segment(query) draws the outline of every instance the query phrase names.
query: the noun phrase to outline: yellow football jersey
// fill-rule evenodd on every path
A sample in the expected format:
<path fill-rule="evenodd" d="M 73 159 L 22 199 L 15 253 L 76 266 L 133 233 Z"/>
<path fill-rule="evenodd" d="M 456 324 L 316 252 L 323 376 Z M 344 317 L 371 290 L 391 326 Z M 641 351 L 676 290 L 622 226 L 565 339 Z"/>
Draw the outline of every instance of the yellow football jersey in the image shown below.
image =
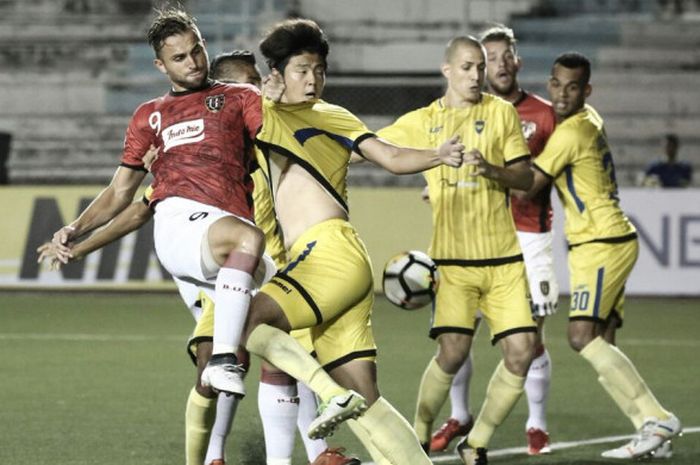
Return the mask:
<path fill-rule="evenodd" d="M 265 252 L 273 259 L 278 269 L 281 269 L 287 262 L 286 253 L 281 235 L 281 232 L 274 211 L 272 196 L 270 189 L 268 177 L 263 169 L 257 168 L 251 175 L 255 185 L 253 193 L 254 211 L 254 219 L 257 226 L 263 231 L 266 242 Z M 258 153 L 257 157 L 263 156 Z"/>
<path fill-rule="evenodd" d="M 269 158 L 279 155 L 293 161 L 308 171 L 327 192 L 346 212 L 348 211 L 346 179 L 349 160 L 351 151 L 360 152 L 357 146 L 365 138 L 375 136 L 360 120 L 344 108 L 319 100 L 296 104 L 273 103 L 265 98 L 263 106 L 263 126 L 255 142 L 264 154 L 268 165 L 274 164 L 275 160 Z M 273 184 L 277 180 L 272 176 Z"/>
<path fill-rule="evenodd" d="M 635 234 L 636 230 L 620 208 L 612 156 L 608 144 L 602 118 L 591 106 L 586 105 L 581 111 L 557 125 L 544 150 L 535 160 L 535 166 L 553 180 L 565 211 L 565 233 L 570 245 L 599 240 L 622 238 Z"/>
<path fill-rule="evenodd" d="M 473 265 L 492 265 L 522 260 L 521 252 L 517 239 L 513 218 L 510 210 L 508 190 L 495 181 L 473 175 L 475 168 L 466 165 L 457 169 L 442 165 L 424 172 L 428 186 L 433 218 L 433 235 L 429 253 L 438 264 Z M 424 149 L 437 147 L 454 135 L 459 135 L 466 151 L 477 148 L 489 163 L 502 167 L 525 158 L 529 158 L 529 150 L 523 135 L 518 114 L 512 105 L 501 98 L 488 94 L 483 94 L 482 102 L 467 109 L 447 108 L 440 98 L 428 106 L 406 114 L 390 126 L 377 132 L 378 136 L 395 144 Z"/>

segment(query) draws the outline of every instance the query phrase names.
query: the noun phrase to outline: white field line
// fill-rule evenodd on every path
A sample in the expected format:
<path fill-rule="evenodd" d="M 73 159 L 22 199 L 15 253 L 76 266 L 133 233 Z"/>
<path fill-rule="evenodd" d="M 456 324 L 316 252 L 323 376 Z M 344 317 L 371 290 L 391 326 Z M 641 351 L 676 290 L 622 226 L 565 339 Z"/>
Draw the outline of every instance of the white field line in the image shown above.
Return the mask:
<path fill-rule="evenodd" d="M 560 442 L 551 444 L 552 450 L 560 450 L 567 449 L 589 445 L 601 444 L 615 442 L 622 442 L 631 439 L 633 435 L 620 435 L 618 436 L 611 436 L 589 439 L 585 440 Z M 527 451 L 525 447 L 514 447 L 495 450 L 489 450 L 488 455 L 492 457 L 526 454 Z M 431 462 L 436 463 L 459 461 L 458 456 L 454 453 L 437 456 L 431 456 Z M 682 434 L 692 434 L 700 432 L 700 427 L 685 427 Z M 373 465 L 375 462 L 363 462 L 363 465 Z"/>

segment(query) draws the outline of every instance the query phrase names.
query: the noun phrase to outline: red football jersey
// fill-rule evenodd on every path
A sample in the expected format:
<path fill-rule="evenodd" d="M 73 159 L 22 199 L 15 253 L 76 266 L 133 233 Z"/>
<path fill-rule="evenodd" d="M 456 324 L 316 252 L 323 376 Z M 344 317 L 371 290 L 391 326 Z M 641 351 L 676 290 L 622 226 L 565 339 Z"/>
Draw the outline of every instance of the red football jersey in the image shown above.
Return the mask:
<path fill-rule="evenodd" d="M 556 123 L 555 114 L 550 103 L 536 95 L 525 92 L 523 96 L 515 105 L 520 118 L 524 135 L 533 158 L 537 157 L 541 153 L 554 129 Z M 512 210 L 517 230 L 528 232 L 546 232 L 551 230 L 552 224 L 552 211 L 550 197 L 550 189 L 543 189 L 532 200 L 520 200 L 512 196 Z"/>
<path fill-rule="evenodd" d="M 170 93 L 141 105 L 132 116 L 125 138 L 122 165 L 136 169 L 143 168 L 143 156 L 152 143 L 159 148 L 159 157 L 151 168 L 154 178 L 151 205 L 168 197 L 179 196 L 217 207 L 234 214 L 252 220 L 253 216 L 252 195 L 253 183 L 249 174 L 253 160 L 252 153 L 253 141 L 262 123 L 261 93 L 254 87 L 246 84 L 225 84 L 213 81 L 203 89 Z"/>

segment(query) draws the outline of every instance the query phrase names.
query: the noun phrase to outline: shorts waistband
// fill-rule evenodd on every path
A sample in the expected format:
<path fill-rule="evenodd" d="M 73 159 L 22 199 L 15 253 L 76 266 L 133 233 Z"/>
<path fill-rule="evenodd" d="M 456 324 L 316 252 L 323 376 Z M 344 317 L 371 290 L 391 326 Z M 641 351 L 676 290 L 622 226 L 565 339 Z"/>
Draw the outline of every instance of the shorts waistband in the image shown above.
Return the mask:
<path fill-rule="evenodd" d="M 348 229 L 355 231 L 354 227 L 348 220 L 340 218 L 333 218 L 331 219 L 325 220 L 310 227 L 297 239 L 289 249 L 290 254 L 293 255 L 297 252 L 302 250 L 306 247 L 309 240 L 313 240 L 318 237 L 319 234 L 325 231 L 333 230 Z"/>

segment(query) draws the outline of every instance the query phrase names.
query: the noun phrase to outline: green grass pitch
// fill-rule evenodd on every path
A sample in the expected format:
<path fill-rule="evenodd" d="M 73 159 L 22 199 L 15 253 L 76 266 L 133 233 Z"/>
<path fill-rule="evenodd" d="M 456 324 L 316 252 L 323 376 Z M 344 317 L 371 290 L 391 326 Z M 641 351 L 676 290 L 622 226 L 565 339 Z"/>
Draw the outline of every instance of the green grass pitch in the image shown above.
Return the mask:
<path fill-rule="evenodd" d="M 195 375 L 184 346 L 193 325 L 190 316 L 175 294 L 113 294 L 0 292 L 0 464 L 5 465 L 137 465 L 184 464 L 184 404 Z M 700 427 L 700 364 L 700 301 L 689 299 L 629 299 L 626 305 L 627 320 L 617 342 L 630 357 L 662 403 L 677 414 L 687 428 Z M 633 433 L 632 428 L 598 384 L 591 368 L 568 348 L 565 336 L 566 314 L 564 310 L 547 321 L 547 344 L 554 363 L 549 411 L 549 428 L 553 442 L 578 441 Z M 379 382 L 382 393 L 408 418 L 412 418 L 419 379 L 436 346 L 427 337 L 429 310 L 401 311 L 379 297 L 372 320 L 379 349 Z M 255 360 L 247 382 L 249 394 L 240 406 L 228 448 L 228 464 L 264 464 L 264 449 L 256 399 L 259 366 Z M 617 443 L 573 447 L 545 457 L 530 457 L 520 454 L 492 457 L 491 463 L 521 465 L 593 465 L 617 462 L 601 459 L 599 453 Z M 477 337 L 474 348 L 475 372 L 470 393 L 473 411 L 480 405 L 487 381 L 501 353 L 490 345 L 485 326 Z M 523 399 L 496 433 L 490 450 L 523 446 L 526 405 Z M 700 432 L 690 432 L 674 442 L 674 458 L 659 463 L 700 465 Z M 342 445 L 366 461 L 370 459 L 345 427 L 329 440 L 332 446 Z M 298 440 L 294 464 L 308 463 Z M 459 464 L 452 455 L 435 456 L 436 463 Z M 449 413 L 446 404 L 440 421 Z"/>

